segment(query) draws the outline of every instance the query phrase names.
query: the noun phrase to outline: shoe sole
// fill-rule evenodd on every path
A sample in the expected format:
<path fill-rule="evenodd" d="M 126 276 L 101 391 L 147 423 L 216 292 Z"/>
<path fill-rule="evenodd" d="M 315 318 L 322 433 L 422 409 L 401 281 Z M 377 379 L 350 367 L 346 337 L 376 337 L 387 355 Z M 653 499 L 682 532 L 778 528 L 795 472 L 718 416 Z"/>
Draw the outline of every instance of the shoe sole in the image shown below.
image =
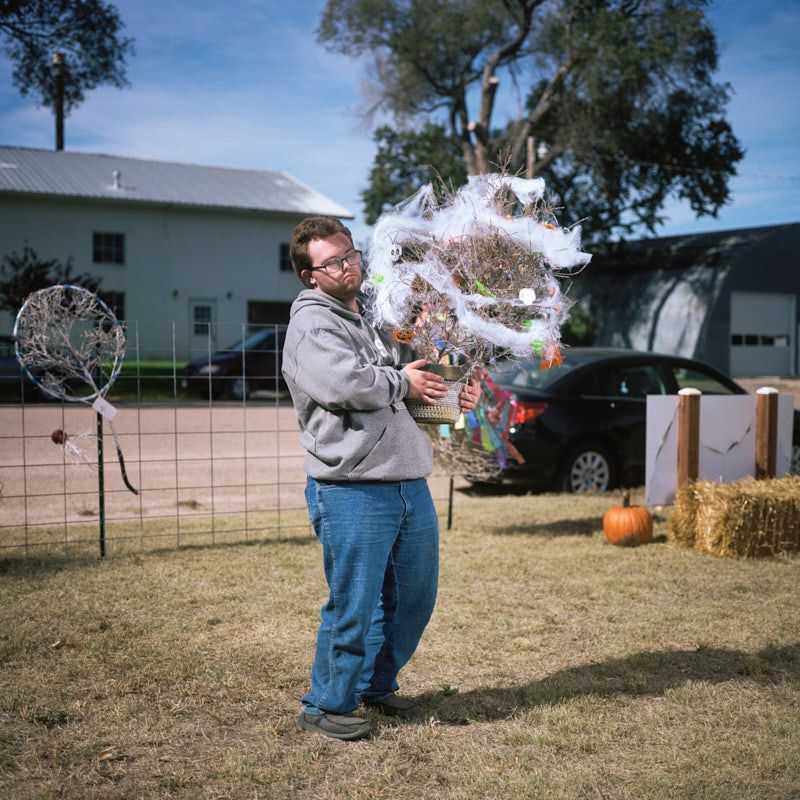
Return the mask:
<path fill-rule="evenodd" d="M 363 724 L 354 725 L 352 731 L 347 731 L 339 732 L 325 729 L 321 726 L 325 723 L 316 724 L 312 721 L 308 721 L 303 713 L 297 722 L 301 728 L 308 731 L 318 733 L 327 737 L 339 740 L 350 741 L 361 739 L 369 737 L 374 733 L 374 727 L 365 720 Z M 319 715 L 323 721 L 326 715 Z"/>

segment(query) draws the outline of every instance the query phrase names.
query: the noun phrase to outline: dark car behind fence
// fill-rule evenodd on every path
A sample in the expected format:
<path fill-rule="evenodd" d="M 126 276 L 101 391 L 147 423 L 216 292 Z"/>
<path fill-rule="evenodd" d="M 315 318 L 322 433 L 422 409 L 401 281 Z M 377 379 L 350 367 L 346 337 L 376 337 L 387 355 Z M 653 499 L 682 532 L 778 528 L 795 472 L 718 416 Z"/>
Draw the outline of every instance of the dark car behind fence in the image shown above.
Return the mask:
<path fill-rule="evenodd" d="M 182 370 L 181 388 L 192 395 L 239 400 L 248 398 L 255 392 L 263 391 L 278 393 L 286 390 L 286 385 L 280 372 L 281 358 L 286 329 L 282 326 L 267 326 L 250 329 L 244 337 L 226 347 L 213 351 L 204 352 L 191 360 Z"/>
<path fill-rule="evenodd" d="M 9 401 L 16 401 L 24 399 L 33 400 L 40 396 L 40 390 L 34 381 L 25 373 L 16 357 L 13 336 L 3 334 L 0 338 L 0 402 Z"/>

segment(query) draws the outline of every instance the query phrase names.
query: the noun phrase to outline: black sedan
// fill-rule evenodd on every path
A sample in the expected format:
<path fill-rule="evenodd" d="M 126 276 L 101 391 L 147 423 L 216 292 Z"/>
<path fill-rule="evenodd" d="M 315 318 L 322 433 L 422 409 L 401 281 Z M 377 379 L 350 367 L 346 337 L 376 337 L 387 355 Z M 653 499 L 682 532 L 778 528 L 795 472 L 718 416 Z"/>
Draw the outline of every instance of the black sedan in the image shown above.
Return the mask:
<path fill-rule="evenodd" d="M 58 398 L 40 387 L 23 368 L 17 358 L 14 336 L 0 335 L 0 401 L 23 402 L 59 400 Z M 67 395 L 75 397 L 85 396 L 95 390 L 80 376 L 82 369 L 76 367 L 66 371 L 61 380 L 67 389 Z M 59 367 L 53 364 L 47 371 L 52 382 L 59 374 Z M 34 366 L 31 370 L 36 379 L 42 381 L 44 368 Z M 100 374 L 93 374 L 95 383 L 102 386 Z"/>
<path fill-rule="evenodd" d="M 22 397 L 26 400 L 41 399 L 43 396 L 42 392 L 23 369 L 16 357 L 14 338 L 3 334 L 0 338 L 0 399 L 19 401 Z"/>
<path fill-rule="evenodd" d="M 644 483 L 645 460 L 646 395 L 671 395 L 686 387 L 693 387 L 708 395 L 747 394 L 746 390 L 716 369 L 701 362 L 675 356 L 620 349 L 575 347 L 569 349 L 560 367 L 540 371 L 538 361 L 497 368 L 489 373 L 489 378 L 499 389 L 511 393 L 508 440 L 524 459 L 524 464 L 509 456 L 505 468 L 494 476 L 495 480 L 520 481 L 545 488 L 570 492 L 605 491 L 619 485 L 640 485 Z M 795 410 L 792 469 L 796 470 L 800 441 L 800 413 Z"/>
<path fill-rule="evenodd" d="M 280 371 L 282 351 L 286 332 L 284 326 L 268 326 L 231 346 L 192 361 L 184 368 L 181 387 L 191 393 L 221 397 L 239 400 L 246 398 L 254 391 L 268 391 L 279 394 L 287 388 Z"/>

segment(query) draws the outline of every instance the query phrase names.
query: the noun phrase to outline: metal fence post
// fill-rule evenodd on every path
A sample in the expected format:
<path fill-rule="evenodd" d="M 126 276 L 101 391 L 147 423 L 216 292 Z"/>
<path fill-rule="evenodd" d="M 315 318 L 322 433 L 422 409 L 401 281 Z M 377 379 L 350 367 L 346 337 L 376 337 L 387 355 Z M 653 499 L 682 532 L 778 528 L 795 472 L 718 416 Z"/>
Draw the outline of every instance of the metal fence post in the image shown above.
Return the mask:
<path fill-rule="evenodd" d="M 104 481 L 103 429 L 103 416 L 96 411 L 97 437 L 98 469 L 99 511 L 100 541 L 100 557 L 106 556 L 105 506 Z"/>

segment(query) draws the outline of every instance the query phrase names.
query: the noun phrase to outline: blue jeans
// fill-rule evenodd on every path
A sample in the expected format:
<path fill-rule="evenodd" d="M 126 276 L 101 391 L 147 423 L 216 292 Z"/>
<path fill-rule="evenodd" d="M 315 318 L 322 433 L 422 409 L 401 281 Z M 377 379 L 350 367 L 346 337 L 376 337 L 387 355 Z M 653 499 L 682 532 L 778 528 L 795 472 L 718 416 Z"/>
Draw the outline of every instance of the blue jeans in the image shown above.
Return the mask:
<path fill-rule="evenodd" d="M 311 680 L 311 692 L 302 699 L 307 713 L 351 713 L 363 700 L 378 699 L 398 690 L 397 675 L 413 654 L 434 609 L 438 581 L 438 520 L 425 479 L 395 482 L 322 482 L 308 477 L 306 499 L 314 530 L 323 547 L 324 570 L 330 591 L 329 599 L 322 609 Z"/>

